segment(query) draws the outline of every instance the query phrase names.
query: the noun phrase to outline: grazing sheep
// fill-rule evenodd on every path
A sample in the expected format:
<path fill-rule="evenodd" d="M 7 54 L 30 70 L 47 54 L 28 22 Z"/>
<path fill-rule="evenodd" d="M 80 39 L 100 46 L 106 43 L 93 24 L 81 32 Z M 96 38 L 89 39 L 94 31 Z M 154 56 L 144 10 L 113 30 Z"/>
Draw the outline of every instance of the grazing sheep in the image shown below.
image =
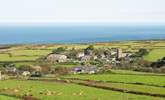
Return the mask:
<path fill-rule="evenodd" d="M 80 97 L 83 93 L 83 91 L 80 91 L 79 93 Z"/>
<path fill-rule="evenodd" d="M 75 95 L 79 96 L 83 95 L 83 93 L 85 92 L 81 91 L 78 93 L 73 93 L 73 95 Z"/>
<path fill-rule="evenodd" d="M 20 91 L 18 89 L 14 89 L 14 90 L 12 91 L 16 93 Z"/>

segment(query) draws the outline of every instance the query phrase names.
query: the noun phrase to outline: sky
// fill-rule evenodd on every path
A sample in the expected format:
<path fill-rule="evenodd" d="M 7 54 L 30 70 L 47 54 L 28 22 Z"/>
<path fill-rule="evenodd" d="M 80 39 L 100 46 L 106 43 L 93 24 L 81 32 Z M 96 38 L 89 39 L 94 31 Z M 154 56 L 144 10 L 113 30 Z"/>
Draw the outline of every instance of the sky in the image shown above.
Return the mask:
<path fill-rule="evenodd" d="M 106 22 L 104 23 L 111 22 L 137 22 L 164 23 L 165 21 L 165 0 L 0 0 L 0 23 L 46 23 L 77 22 Z"/>

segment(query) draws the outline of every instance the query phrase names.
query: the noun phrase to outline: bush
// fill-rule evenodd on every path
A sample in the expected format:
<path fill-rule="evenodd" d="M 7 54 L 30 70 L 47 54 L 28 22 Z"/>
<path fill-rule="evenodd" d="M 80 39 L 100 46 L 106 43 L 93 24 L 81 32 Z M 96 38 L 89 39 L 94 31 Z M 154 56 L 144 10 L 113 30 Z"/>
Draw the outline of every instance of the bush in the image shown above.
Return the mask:
<path fill-rule="evenodd" d="M 154 72 L 154 69 L 151 67 L 140 67 L 134 70 L 135 71 L 148 72 Z"/>
<path fill-rule="evenodd" d="M 60 47 L 58 48 L 53 50 L 52 53 L 59 54 L 64 52 L 65 50 L 66 52 L 66 48 L 64 47 Z"/>
<path fill-rule="evenodd" d="M 71 70 L 71 68 L 63 67 L 56 67 L 54 73 L 55 74 L 60 75 L 64 75 L 69 74 L 69 73 Z"/>
<path fill-rule="evenodd" d="M 35 71 L 37 72 L 33 72 L 31 76 L 32 77 L 41 77 L 42 75 L 43 74 L 39 71 Z"/>
<path fill-rule="evenodd" d="M 149 53 L 147 49 L 142 48 L 140 49 L 139 50 L 136 54 L 138 57 L 141 57 L 148 54 Z"/>

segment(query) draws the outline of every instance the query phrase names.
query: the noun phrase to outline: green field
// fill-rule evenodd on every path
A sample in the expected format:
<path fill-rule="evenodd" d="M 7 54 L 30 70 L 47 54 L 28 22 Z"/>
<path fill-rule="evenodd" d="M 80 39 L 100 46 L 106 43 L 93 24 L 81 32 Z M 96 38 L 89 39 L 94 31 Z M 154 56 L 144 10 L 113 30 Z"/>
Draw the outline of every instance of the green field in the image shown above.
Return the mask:
<path fill-rule="evenodd" d="M 18 92 L 14 94 L 19 95 L 21 95 L 26 94 L 29 90 L 31 95 L 32 94 L 34 95 L 32 96 L 39 98 L 43 100 L 109 100 L 110 97 L 113 100 L 152 100 L 154 99 L 159 100 L 163 100 L 163 98 L 154 97 L 137 95 L 125 93 L 123 93 L 112 91 L 107 90 L 99 89 L 83 86 L 76 85 L 74 84 L 58 83 L 52 82 L 54 83 L 48 82 L 30 81 L 23 81 L 11 80 L 7 80 L 5 81 L 1 81 L 0 84 L 1 84 L 0 87 L 1 89 L 6 88 L 18 88 Z M 52 91 L 56 93 L 52 95 L 42 94 L 39 93 L 43 91 Z M 9 83 L 11 84 L 8 84 Z"/>
<path fill-rule="evenodd" d="M 157 94 L 165 95 L 165 74 L 160 74 L 140 72 L 121 70 L 112 70 L 111 73 L 91 75 L 83 74 L 61 76 L 59 79 L 73 81 L 73 83 L 68 83 L 53 81 L 52 82 L 48 81 L 43 81 L 35 80 L 37 81 L 23 80 L 6 80 L 0 81 L 0 100 L 20 100 L 12 97 L 10 95 L 18 97 L 23 96 L 26 94 L 31 95 L 36 98 L 43 100 L 165 100 L 165 98 L 157 97 L 153 96 L 129 93 L 118 91 L 113 90 L 101 89 L 97 87 L 88 86 L 84 86 L 77 83 L 88 83 L 93 85 L 104 86 L 109 88 L 120 89 L 126 91 L 130 91 L 146 93 Z M 16 66 L 27 65 L 32 65 L 36 59 L 41 58 L 39 57 L 45 56 L 52 52 L 53 49 L 60 47 L 65 47 L 68 49 L 76 48 L 74 49 L 82 49 L 86 48 L 89 44 L 67 44 L 63 45 L 51 44 L 46 45 L 26 45 L 14 46 L 9 49 L 4 50 L 0 52 L 0 61 L 19 61 L 15 62 Z M 165 56 L 165 41 L 128 41 L 124 42 L 100 43 L 94 44 L 95 48 L 122 48 L 124 52 L 137 52 L 141 48 L 145 48 L 151 50 L 148 55 L 144 56 L 144 60 L 155 61 Z M 57 64 L 54 66 L 63 67 L 73 67 L 77 64 Z M 57 78 L 43 77 L 49 79 L 58 79 Z M 70 80 L 73 78 L 77 78 L 77 80 Z M 83 79 L 91 80 L 89 82 Z M 13 91 L 17 88 L 17 92 Z M 97 81 L 102 81 L 98 84 Z M 51 92 L 51 94 L 47 93 Z"/>
<path fill-rule="evenodd" d="M 11 97 L 0 95 L 0 100 L 22 100 L 20 99 L 19 99 Z"/>
<path fill-rule="evenodd" d="M 36 55 L 37 56 L 47 55 L 47 54 L 51 53 L 51 50 L 14 50 L 8 53 L 14 54 L 12 55 L 14 56 L 19 56 L 23 55 L 32 56 Z"/>
<path fill-rule="evenodd" d="M 7 54 L 0 54 L 0 61 L 27 61 L 36 60 L 36 59 L 40 57 L 38 56 L 13 56 L 11 57 Z"/>
<path fill-rule="evenodd" d="M 35 60 L 40 57 L 42 56 L 46 56 L 47 54 L 51 53 L 53 49 L 55 49 L 59 47 L 66 47 L 68 50 L 73 48 L 78 49 L 84 49 L 90 45 L 91 44 L 46 44 L 44 45 L 23 45 L 13 46 L 10 48 L 5 50 L 4 49 L 2 53 L 0 49 L 0 61 L 16 61 L 31 60 Z M 122 52 L 136 52 L 141 48 L 145 48 L 151 50 L 152 48 L 152 51 L 148 55 L 144 57 L 146 60 L 154 61 L 163 57 L 164 55 L 165 57 L 165 41 L 161 40 L 157 41 L 129 41 L 119 42 L 101 43 L 97 43 L 93 44 L 95 48 L 120 48 L 124 51 Z"/>
<path fill-rule="evenodd" d="M 14 100 L 16 99 L 11 99 L 7 96 L 2 96 L 1 94 L 15 95 L 16 97 L 23 96 L 26 94 L 30 94 L 34 97 L 43 100 L 95 100 L 109 100 L 110 97 L 113 100 L 165 100 L 165 98 L 146 95 L 127 93 L 111 90 L 102 89 L 94 87 L 86 86 L 81 85 L 76 83 L 86 83 L 86 81 L 82 80 L 74 80 L 73 83 L 68 83 L 53 81 L 47 81 L 49 80 L 53 80 L 57 78 L 50 77 L 50 78 L 46 77 L 44 78 L 40 78 L 42 79 L 46 79 L 44 82 L 43 80 L 39 81 L 38 78 L 36 81 L 24 80 L 8 80 L 0 81 L 0 90 L 4 90 L 0 92 L 0 97 L 5 98 L 2 100 Z M 70 80 L 71 78 L 86 79 L 99 81 L 103 81 L 98 83 L 92 82 L 89 81 L 88 83 L 100 86 L 104 86 L 117 89 L 121 89 L 127 91 L 132 91 L 145 93 L 154 94 L 160 94 L 165 95 L 165 88 L 161 86 L 165 86 L 165 79 L 164 74 L 160 74 L 148 73 L 131 71 L 119 70 L 112 70 L 112 73 L 106 74 L 88 75 L 84 74 L 80 75 L 68 75 L 62 76 L 62 81 L 63 79 L 64 78 Z M 133 84 L 135 83 L 144 83 L 142 84 Z M 13 91 L 17 88 L 17 92 Z M 51 92 L 51 94 L 48 93 Z"/>
<path fill-rule="evenodd" d="M 30 61 L 28 60 L 32 61 L 30 60 L 35 60 L 40 57 L 45 56 L 50 53 L 51 53 L 51 50 L 13 50 L 5 53 L 1 53 L 0 56 L 0 61 L 26 61 L 24 60 Z"/>
<path fill-rule="evenodd" d="M 150 51 L 148 55 L 144 56 L 144 59 L 147 60 L 151 61 L 155 61 L 164 57 L 165 57 L 165 49 L 152 49 L 154 50 Z"/>
<path fill-rule="evenodd" d="M 65 78 L 73 78 L 88 79 L 102 81 L 110 81 L 117 82 L 132 83 L 143 83 L 148 84 L 161 86 L 165 86 L 165 76 L 160 76 L 144 75 L 136 75 L 138 74 L 133 75 L 129 75 L 125 74 L 127 75 L 121 74 L 102 74 L 98 75 L 75 75 L 65 76 Z"/>

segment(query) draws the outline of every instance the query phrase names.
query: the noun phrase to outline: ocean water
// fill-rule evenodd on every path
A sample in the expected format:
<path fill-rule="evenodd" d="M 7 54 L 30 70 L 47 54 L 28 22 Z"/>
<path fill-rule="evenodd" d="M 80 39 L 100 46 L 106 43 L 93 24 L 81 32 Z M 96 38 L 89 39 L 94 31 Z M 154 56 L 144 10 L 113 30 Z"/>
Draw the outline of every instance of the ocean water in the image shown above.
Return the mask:
<path fill-rule="evenodd" d="M 137 26 L 130 26 L 132 25 L 127 26 L 123 26 L 103 25 L 98 26 L 100 25 L 95 26 L 89 25 L 91 26 L 85 25 L 71 26 L 67 25 L 65 26 L 59 25 L 61 26 L 56 25 L 54 25 L 49 26 L 0 26 L 0 44 L 29 44 L 34 43 L 38 44 L 43 43 L 80 43 L 99 42 L 118 41 L 132 40 L 136 40 L 155 39 L 165 39 L 165 26 L 161 25 L 153 26 L 155 25 Z"/>

